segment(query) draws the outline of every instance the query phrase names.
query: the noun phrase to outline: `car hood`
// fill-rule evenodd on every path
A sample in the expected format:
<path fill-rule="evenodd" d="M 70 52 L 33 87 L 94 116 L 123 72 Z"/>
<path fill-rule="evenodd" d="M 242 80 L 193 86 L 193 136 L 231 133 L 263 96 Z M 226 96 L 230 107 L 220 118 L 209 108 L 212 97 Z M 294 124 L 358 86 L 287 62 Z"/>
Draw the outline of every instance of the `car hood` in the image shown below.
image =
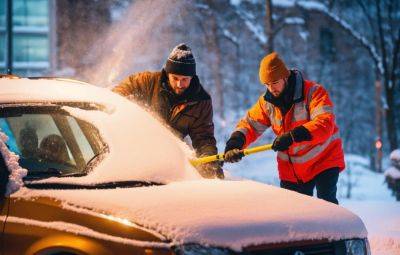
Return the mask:
<path fill-rule="evenodd" d="M 203 180 L 172 183 L 167 185 L 135 188 L 104 190 L 50 190 L 41 190 L 23 189 L 14 195 L 29 196 L 33 198 L 39 196 L 51 197 L 60 200 L 68 206 L 83 207 L 129 220 L 147 228 L 158 232 L 176 244 L 193 243 L 230 248 L 239 251 L 244 247 L 263 244 L 310 240 L 338 240 L 352 238 L 363 238 L 367 236 L 367 232 L 363 223 L 356 215 L 341 207 L 318 199 L 309 197 L 290 191 L 252 181 L 234 181 Z"/>

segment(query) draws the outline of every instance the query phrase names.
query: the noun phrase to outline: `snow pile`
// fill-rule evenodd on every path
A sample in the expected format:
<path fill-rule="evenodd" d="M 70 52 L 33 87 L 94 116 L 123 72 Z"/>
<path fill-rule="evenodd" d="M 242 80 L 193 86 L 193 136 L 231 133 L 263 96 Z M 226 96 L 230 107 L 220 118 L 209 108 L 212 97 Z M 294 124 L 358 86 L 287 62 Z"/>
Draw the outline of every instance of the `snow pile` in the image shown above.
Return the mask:
<path fill-rule="evenodd" d="M 5 161 L 9 171 L 10 171 L 9 178 L 6 189 L 6 193 L 5 195 L 7 196 L 11 194 L 20 189 L 23 185 L 23 177 L 25 177 L 27 173 L 27 170 L 20 167 L 18 163 L 19 158 L 16 154 L 9 151 L 6 144 L 8 137 L 0 130 L 0 151 Z"/>
<path fill-rule="evenodd" d="M 384 174 L 387 177 L 389 177 L 393 179 L 400 179 L 400 149 L 396 149 L 398 150 L 394 150 L 390 155 L 390 158 L 392 166 L 387 169 Z"/>
<path fill-rule="evenodd" d="M 400 203 L 373 201 L 366 202 L 346 200 L 342 202 L 344 206 L 361 217 L 367 228 L 369 233 L 368 238 L 371 246 L 372 254 L 387 255 L 398 255 L 400 252 Z"/>
<path fill-rule="evenodd" d="M 363 238 L 367 236 L 366 230 L 361 220 L 355 215 L 339 206 L 293 192 L 284 190 L 271 186 L 251 181 L 237 181 L 201 180 L 172 183 L 161 186 L 106 190 L 52 190 L 51 192 L 43 190 L 27 190 L 18 194 L 25 197 L 34 196 L 43 196 L 50 197 L 63 201 L 66 206 L 74 206 L 78 208 L 91 208 L 100 213 L 107 214 L 134 222 L 151 230 L 155 230 L 176 244 L 191 243 L 197 243 L 214 246 L 227 247 L 239 251 L 244 247 L 251 245 L 304 240 L 319 240 L 323 239 L 334 240 L 353 238 Z"/>
<path fill-rule="evenodd" d="M 392 199 L 388 195 L 387 189 L 384 183 L 385 181 L 384 176 L 380 173 L 375 172 L 370 169 L 370 163 L 369 159 L 358 155 L 350 154 L 346 154 L 345 157 L 346 165 L 346 169 L 339 175 L 338 188 L 338 195 L 339 201 L 344 198 L 358 200 L 372 199 L 375 200 L 385 200 Z M 372 190 L 371 187 L 376 187 Z"/>
<path fill-rule="evenodd" d="M 388 168 L 384 173 L 385 176 L 387 177 L 391 177 L 393 179 L 400 179 L 400 170 L 395 167 L 392 166 Z"/>
<path fill-rule="evenodd" d="M 396 149 L 398 150 L 394 150 L 390 155 L 390 157 L 391 161 L 395 162 L 399 162 L 400 164 L 400 149 Z"/>

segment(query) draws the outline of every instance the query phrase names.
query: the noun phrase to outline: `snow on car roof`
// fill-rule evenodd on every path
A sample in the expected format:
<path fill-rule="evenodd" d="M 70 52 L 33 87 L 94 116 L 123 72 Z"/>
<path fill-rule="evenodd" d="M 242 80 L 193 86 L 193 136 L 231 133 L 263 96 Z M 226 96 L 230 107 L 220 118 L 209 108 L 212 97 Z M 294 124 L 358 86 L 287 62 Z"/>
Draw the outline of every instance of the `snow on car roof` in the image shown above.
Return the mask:
<path fill-rule="evenodd" d="M 23 79 L 0 79 L 0 103 L 7 103 L 16 102 L 20 103 L 31 102 L 91 102 L 112 105 L 113 111 L 109 112 L 81 109 L 67 106 L 63 108 L 71 113 L 69 114 L 94 124 L 109 147 L 109 152 L 103 160 L 86 177 L 52 178 L 46 179 L 41 182 L 49 182 L 83 184 L 123 181 L 145 181 L 165 183 L 176 181 L 197 179 L 201 178 L 197 171 L 191 166 L 188 159 L 192 156 L 193 151 L 185 144 L 176 137 L 162 124 L 136 104 L 114 93 L 107 89 L 69 81 L 65 81 L 42 79 L 37 80 Z"/>
<path fill-rule="evenodd" d="M 39 79 L 15 78 L 11 79 L 7 78 L 0 78 L 0 85 L 1 89 L 0 98 L 0 103 L 19 102 L 42 102 L 51 101 L 55 102 L 60 101 L 65 101 L 78 102 L 82 101 L 89 102 L 102 102 L 106 103 L 110 96 L 105 91 L 107 90 L 83 82 L 65 79 Z"/>
<path fill-rule="evenodd" d="M 126 219 L 137 224 L 158 232 L 176 244 L 192 243 L 229 248 L 238 251 L 247 246 L 265 244 L 309 240 L 340 240 L 354 238 L 364 238 L 368 235 L 364 225 L 358 217 L 346 209 L 324 201 L 268 185 L 250 181 L 199 180 L 193 181 L 176 182 L 161 186 L 100 190 L 33 190 L 23 190 L 16 196 L 31 197 L 43 196 L 54 198 L 63 202 L 65 206 L 80 208 L 90 208 L 97 212 L 106 213 L 122 219 Z"/>

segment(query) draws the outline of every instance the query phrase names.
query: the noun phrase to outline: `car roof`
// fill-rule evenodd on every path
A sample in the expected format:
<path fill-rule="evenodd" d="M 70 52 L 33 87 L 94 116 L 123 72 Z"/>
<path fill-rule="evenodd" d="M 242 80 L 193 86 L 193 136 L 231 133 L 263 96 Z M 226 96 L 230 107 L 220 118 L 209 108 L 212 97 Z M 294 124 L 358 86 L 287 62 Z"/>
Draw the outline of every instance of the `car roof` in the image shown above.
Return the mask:
<path fill-rule="evenodd" d="M 0 103 L 37 102 L 83 102 L 106 103 L 110 103 L 110 94 L 112 99 L 114 94 L 108 90 L 100 87 L 95 86 L 85 82 L 63 78 L 19 78 L 15 76 L 2 76 L 0 79 Z"/>

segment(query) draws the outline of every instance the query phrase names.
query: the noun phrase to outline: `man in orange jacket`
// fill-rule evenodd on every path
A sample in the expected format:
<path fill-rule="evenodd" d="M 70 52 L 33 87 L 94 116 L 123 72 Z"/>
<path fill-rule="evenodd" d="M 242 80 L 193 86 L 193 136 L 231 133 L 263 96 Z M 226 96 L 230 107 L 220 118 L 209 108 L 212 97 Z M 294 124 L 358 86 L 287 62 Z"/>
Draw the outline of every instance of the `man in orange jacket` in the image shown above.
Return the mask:
<path fill-rule="evenodd" d="M 320 85 L 312 81 L 304 80 L 300 72 L 296 70 L 288 70 L 278 54 L 274 52 L 264 57 L 260 64 L 259 74 L 261 83 L 268 89 L 249 110 L 244 118 L 240 120 L 225 147 L 225 162 L 238 162 L 243 156 L 241 150 L 257 139 L 269 126 L 277 136 L 273 143 L 272 149 L 277 152 L 278 167 L 281 187 L 304 194 L 312 196 L 314 188 L 316 188 L 318 197 L 327 201 L 338 204 L 336 196 L 338 175 L 345 167 L 343 150 L 338 128 L 335 122 L 335 116 L 333 112 L 333 105 L 326 90 Z"/>

